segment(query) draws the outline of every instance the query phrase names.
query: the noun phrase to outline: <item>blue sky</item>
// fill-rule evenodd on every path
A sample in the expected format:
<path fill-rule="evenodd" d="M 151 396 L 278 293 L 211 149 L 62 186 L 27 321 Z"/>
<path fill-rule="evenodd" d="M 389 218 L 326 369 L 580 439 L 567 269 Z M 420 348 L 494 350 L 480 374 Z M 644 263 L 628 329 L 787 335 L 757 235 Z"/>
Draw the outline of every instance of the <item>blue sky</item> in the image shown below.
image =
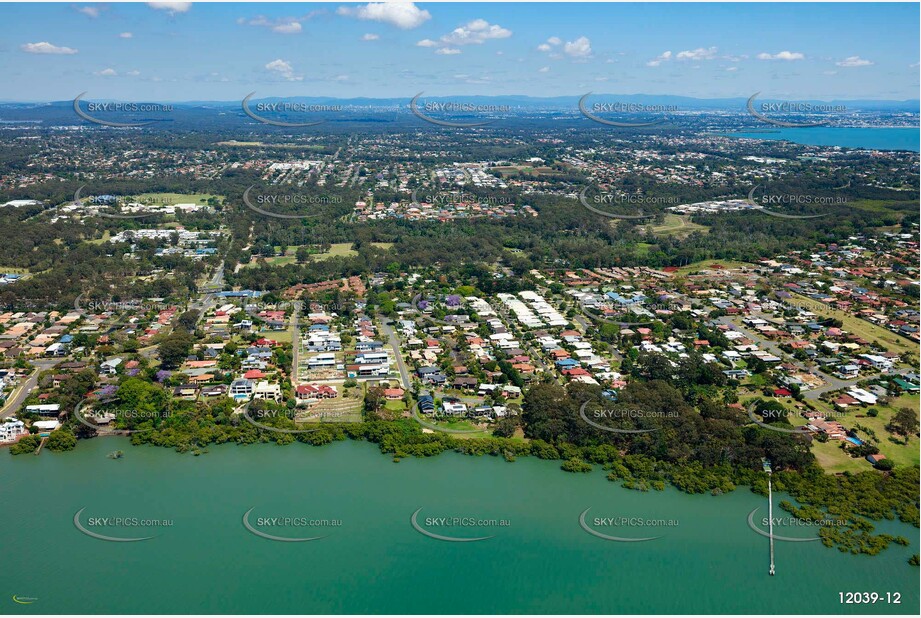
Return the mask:
<path fill-rule="evenodd" d="M 671 94 L 700 97 L 748 96 L 760 90 L 764 97 L 834 99 L 913 99 L 919 96 L 919 5 L 915 3 L 863 4 L 641 4 L 253 3 L 153 3 L 112 3 L 0 4 L 0 100 L 67 100 L 86 90 L 89 98 L 174 101 L 239 99 L 253 90 L 261 96 L 410 97 L 422 90 L 429 95 L 580 95 L 586 92 L 626 94 Z"/>

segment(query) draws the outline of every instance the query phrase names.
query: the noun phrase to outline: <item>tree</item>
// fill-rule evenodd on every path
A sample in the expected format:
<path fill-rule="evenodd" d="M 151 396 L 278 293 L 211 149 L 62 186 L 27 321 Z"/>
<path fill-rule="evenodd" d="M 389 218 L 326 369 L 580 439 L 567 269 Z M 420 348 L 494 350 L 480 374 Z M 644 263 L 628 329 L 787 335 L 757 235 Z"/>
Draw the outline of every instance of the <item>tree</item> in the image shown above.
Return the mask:
<path fill-rule="evenodd" d="M 517 419 L 513 417 L 508 416 L 499 420 L 493 432 L 493 436 L 504 438 L 510 438 L 514 436 L 514 434 L 518 427 Z"/>
<path fill-rule="evenodd" d="M 51 432 L 47 444 L 48 449 L 52 451 L 66 451 L 73 450 L 76 446 L 76 436 L 70 431 L 66 429 L 60 429 Z"/>
<path fill-rule="evenodd" d="M 177 368 L 188 355 L 191 349 L 193 342 L 193 338 L 191 334 L 181 329 L 177 329 L 163 340 L 159 345 L 158 352 L 163 368 L 168 369 Z"/>
<path fill-rule="evenodd" d="M 890 432 L 904 436 L 906 439 L 917 431 L 919 421 L 918 416 L 916 411 L 910 408 L 902 407 L 896 413 L 886 427 Z"/>
<path fill-rule="evenodd" d="M 190 310 L 182 313 L 177 320 L 177 325 L 183 329 L 190 332 L 195 329 L 199 316 L 198 311 Z"/>

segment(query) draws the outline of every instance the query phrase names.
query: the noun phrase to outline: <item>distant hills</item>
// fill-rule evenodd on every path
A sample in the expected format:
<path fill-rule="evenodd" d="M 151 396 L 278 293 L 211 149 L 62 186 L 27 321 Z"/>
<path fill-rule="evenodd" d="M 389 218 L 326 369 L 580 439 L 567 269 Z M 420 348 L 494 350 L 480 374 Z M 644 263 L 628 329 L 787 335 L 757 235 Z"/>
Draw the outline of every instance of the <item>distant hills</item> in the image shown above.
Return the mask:
<path fill-rule="evenodd" d="M 716 98 L 700 98 L 672 95 L 622 94 L 593 93 L 585 104 L 620 102 L 632 104 L 677 106 L 681 111 L 708 110 L 736 111 L 745 108 L 748 97 Z M 463 103 L 469 104 L 507 106 L 514 111 L 543 110 L 571 111 L 577 109 L 578 101 L 584 95 L 573 95 L 550 97 L 535 97 L 523 95 L 477 96 L 458 95 L 454 96 L 423 96 L 419 101 Z M 336 105 L 355 108 L 379 108 L 390 109 L 407 106 L 415 93 L 402 98 L 372 98 L 368 97 L 346 98 L 324 97 L 258 97 L 258 93 L 250 102 L 275 102 L 302 103 L 308 105 Z M 920 113 L 921 103 L 918 99 L 901 100 L 845 99 L 822 100 L 816 99 L 794 99 L 798 102 L 827 105 L 843 105 L 850 111 L 858 110 Z M 167 103 L 176 108 L 202 108 L 239 110 L 242 99 L 247 93 L 241 93 L 240 100 L 206 100 L 172 101 L 142 100 L 130 102 Z M 0 107 L 8 109 L 33 109 L 66 107 L 72 108 L 72 100 L 45 102 L 22 102 L 0 101 Z M 82 101 L 105 102 L 128 102 L 124 99 L 112 99 L 85 97 Z M 758 103 L 779 102 L 792 99 L 781 99 L 759 96 Z"/>

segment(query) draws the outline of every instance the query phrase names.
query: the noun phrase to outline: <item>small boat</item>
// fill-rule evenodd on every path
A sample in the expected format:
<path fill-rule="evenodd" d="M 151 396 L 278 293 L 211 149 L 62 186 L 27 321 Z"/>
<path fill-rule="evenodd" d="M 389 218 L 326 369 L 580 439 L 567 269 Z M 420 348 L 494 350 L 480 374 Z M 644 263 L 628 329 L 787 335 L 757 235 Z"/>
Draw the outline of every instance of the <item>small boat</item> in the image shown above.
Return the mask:
<path fill-rule="evenodd" d="M 119 459 L 123 457 L 124 457 L 124 452 L 120 450 L 110 452 L 107 456 L 108 458 L 113 459 Z"/>

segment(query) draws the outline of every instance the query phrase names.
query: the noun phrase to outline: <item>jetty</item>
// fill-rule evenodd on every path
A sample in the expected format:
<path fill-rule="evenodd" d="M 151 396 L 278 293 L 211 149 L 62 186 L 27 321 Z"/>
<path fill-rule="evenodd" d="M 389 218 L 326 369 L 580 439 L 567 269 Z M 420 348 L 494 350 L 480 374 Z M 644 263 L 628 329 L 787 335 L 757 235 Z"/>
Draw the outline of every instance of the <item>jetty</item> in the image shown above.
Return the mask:
<path fill-rule="evenodd" d="M 773 524 L 772 491 L 772 479 L 771 481 L 772 471 L 771 464 L 767 459 L 763 459 L 762 462 L 763 470 L 767 473 L 768 479 L 768 491 L 769 513 L 769 531 L 770 553 L 770 563 L 769 574 L 774 577 L 775 574 L 775 556 L 774 547 Z"/>

